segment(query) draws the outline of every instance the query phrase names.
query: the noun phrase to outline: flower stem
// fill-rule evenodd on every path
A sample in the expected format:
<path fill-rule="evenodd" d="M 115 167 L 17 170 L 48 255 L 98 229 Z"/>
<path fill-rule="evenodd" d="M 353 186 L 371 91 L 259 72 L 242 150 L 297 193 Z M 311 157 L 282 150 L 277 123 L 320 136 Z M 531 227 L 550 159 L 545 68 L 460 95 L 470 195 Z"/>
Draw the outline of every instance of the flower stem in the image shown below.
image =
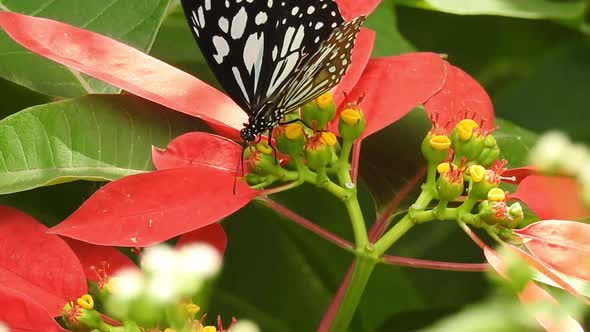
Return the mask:
<path fill-rule="evenodd" d="M 329 330 L 331 332 L 339 332 L 346 331 L 351 321 L 360 302 L 363 293 L 367 285 L 371 275 L 378 261 L 372 257 L 365 255 L 361 255 L 357 257 L 349 284 L 345 292 L 340 305 Z"/>
<path fill-rule="evenodd" d="M 355 244 L 357 249 L 364 249 L 369 243 L 367 231 L 363 215 L 356 194 L 354 194 L 345 199 L 344 202 L 351 220 L 352 227 L 355 240 Z"/>

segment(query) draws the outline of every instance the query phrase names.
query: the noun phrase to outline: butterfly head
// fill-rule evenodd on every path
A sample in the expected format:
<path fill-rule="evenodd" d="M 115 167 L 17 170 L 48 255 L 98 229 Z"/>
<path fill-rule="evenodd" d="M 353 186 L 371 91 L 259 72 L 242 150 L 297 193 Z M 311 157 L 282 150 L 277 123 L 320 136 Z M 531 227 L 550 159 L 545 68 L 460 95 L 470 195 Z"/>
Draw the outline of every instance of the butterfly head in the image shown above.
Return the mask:
<path fill-rule="evenodd" d="M 251 142 L 255 140 L 256 138 L 256 136 L 254 132 L 252 127 L 248 126 L 247 126 L 240 131 L 240 136 L 244 141 L 245 142 Z"/>

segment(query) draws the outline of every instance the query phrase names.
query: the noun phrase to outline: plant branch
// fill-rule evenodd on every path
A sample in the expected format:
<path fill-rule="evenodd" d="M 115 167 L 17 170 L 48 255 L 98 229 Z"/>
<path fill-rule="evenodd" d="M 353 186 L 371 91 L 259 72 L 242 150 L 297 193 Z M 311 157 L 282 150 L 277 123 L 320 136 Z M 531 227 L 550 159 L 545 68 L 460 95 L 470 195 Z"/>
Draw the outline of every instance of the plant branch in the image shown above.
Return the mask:
<path fill-rule="evenodd" d="M 412 258 L 393 256 L 386 255 L 381 258 L 383 263 L 391 265 L 402 266 L 425 269 L 459 271 L 468 272 L 481 272 L 486 270 L 489 266 L 487 263 L 467 263 L 445 262 L 425 260 Z"/>
<path fill-rule="evenodd" d="M 280 215 L 285 217 L 289 219 L 299 225 L 315 234 L 340 247 L 348 251 L 353 251 L 353 244 L 328 231 L 303 217 L 292 211 L 286 207 L 274 201 L 266 196 L 262 196 L 257 199 L 264 202 L 272 209 Z"/>

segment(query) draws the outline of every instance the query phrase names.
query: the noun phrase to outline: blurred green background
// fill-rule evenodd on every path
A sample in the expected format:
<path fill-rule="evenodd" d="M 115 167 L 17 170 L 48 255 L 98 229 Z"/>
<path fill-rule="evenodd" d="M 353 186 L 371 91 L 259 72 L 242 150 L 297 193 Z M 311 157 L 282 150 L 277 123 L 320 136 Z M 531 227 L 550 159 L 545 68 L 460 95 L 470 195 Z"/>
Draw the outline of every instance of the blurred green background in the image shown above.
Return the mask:
<path fill-rule="evenodd" d="M 590 94 L 590 28 L 588 21 L 589 0 L 383 0 L 366 24 L 378 33 L 373 56 L 383 56 L 415 51 L 430 51 L 447 54 L 449 61 L 475 77 L 489 91 L 498 116 L 506 121 L 497 122 L 513 166 L 526 164 L 526 153 L 538 134 L 551 129 L 563 130 L 577 140 L 590 143 L 588 98 Z M 214 290 L 210 313 L 255 319 L 266 331 L 314 331 L 352 259 L 349 254 L 296 227 L 261 204 L 253 203 L 223 222 L 229 237 L 225 270 Z M 191 36 L 177 1 L 159 0 L 116 0 L 109 4 L 84 0 L 0 0 L 0 9 L 53 18 L 99 32 L 130 44 L 217 86 Z M 495 293 L 483 274 L 421 270 L 380 266 L 375 273 L 350 331 L 414 331 L 450 314 L 468 308 Z M 367 220 L 371 222 L 379 211 L 423 164 L 418 145 L 430 125 L 421 111 L 417 111 L 366 141 L 363 147 L 360 194 Z M 0 33 L 0 117 L 6 117 L 29 107 L 87 94 L 64 68 L 23 52 L 4 33 Z M 481 252 L 452 224 L 435 224 L 416 228 L 397 244 L 392 253 L 404 256 L 467 262 L 483 262 Z M 0 196 L 0 202 L 14 206 L 50 225 L 61 221 L 97 189 L 101 183 L 79 181 Z M 351 238 L 348 221 L 339 202 L 315 188 L 305 187 L 276 197 L 283 204 L 345 238 Z M 94 92 L 119 93 L 117 89 L 87 77 Z M 454 322 L 455 331 L 475 331 L 472 320 Z M 194 119 L 174 117 L 173 121 L 191 122 L 190 126 L 177 125 L 179 133 L 195 128 Z M 484 310 L 473 310 L 483 325 L 487 302 L 483 302 Z M 144 126 L 160 126 L 160 119 L 147 120 Z M 154 104 L 164 115 L 172 112 Z M 400 209 L 406 208 L 414 196 L 410 196 Z M 145 153 L 151 147 L 148 141 L 142 148 Z M 493 327 L 484 331 L 500 331 L 502 327 Z M 139 103 L 125 98 L 125 103 Z M 502 331 L 514 331 L 513 326 Z"/>

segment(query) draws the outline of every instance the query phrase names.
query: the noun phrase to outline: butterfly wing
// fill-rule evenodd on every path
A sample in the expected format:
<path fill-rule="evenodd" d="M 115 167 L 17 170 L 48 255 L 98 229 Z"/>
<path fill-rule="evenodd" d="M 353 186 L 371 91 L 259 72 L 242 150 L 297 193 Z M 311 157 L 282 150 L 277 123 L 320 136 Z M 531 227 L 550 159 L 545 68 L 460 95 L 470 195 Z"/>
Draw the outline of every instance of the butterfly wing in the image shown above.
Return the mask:
<path fill-rule="evenodd" d="M 316 53 L 323 41 L 330 36 L 334 29 L 342 24 L 343 20 L 336 5 L 333 0 L 182 0 L 182 5 L 193 34 L 209 66 L 222 86 L 234 101 L 250 114 L 269 99 L 274 99 L 284 88 L 296 71 L 309 56 Z"/>

